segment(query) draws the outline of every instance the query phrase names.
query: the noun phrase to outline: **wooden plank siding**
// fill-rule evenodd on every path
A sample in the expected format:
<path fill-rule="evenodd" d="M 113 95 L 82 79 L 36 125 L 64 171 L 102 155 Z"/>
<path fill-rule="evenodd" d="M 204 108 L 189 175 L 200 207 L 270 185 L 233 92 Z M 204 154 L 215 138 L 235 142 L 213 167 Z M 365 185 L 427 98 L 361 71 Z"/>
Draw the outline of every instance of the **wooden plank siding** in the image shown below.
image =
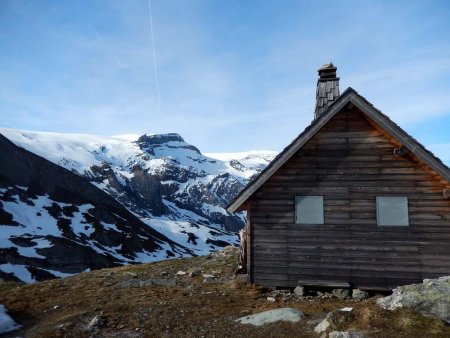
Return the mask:
<path fill-rule="evenodd" d="M 295 287 L 299 280 L 349 282 L 352 286 L 370 289 L 385 289 L 444 275 L 450 275 L 450 200 L 443 197 L 443 190 L 449 185 L 420 163 L 410 154 L 400 157 L 394 155 L 394 149 L 403 145 L 388 137 L 359 111 L 354 107 L 351 111 L 340 111 L 312 138 L 253 194 L 249 201 L 251 212 L 249 216 L 251 228 L 251 278 L 254 283 L 269 286 Z M 377 227 L 376 214 L 376 196 L 408 196 L 409 227 Z M 325 225 L 307 225 L 295 224 L 295 195 L 316 195 L 324 197 Z"/>

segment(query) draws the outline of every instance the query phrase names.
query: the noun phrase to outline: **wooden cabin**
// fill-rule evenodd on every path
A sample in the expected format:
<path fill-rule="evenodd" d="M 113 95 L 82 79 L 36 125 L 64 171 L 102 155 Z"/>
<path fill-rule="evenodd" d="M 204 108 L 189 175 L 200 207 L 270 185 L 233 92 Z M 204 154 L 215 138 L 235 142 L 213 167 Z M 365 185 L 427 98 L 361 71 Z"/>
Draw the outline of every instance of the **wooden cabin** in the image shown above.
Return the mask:
<path fill-rule="evenodd" d="M 353 89 L 348 87 L 340 96 L 336 67 L 330 64 L 320 68 L 317 89 L 315 120 L 271 162 L 269 166 L 247 185 L 228 207 L 229 212 L 247 210 L 246 240 L 246 268 L 252 282 L 265 286 L 292 287 L 299 285 L 360 288 L 370 290 L 392 289 L 396 286 L 419 282 L 423 279 L 450 275 L 450 170 L 434 155 Z"/>

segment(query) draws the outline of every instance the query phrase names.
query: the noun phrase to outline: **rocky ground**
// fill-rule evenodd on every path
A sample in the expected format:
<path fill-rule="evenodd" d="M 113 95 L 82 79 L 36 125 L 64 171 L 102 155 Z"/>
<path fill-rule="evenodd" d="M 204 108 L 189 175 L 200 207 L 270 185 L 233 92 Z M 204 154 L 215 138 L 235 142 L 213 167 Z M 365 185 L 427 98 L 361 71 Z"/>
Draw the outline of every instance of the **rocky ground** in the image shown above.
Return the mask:
<path fill-rule="evenodd" d="M 70 277 L 26 285 L 13 282 L 0 282 L 0 303 L 6 307 L 15 321 L 23 325 L 22 329 L 9 333 L 7 337 L 314 337 L 450 337 L 450 326 L 443 320 L 423 316 L 417 312 L 400 308 L 392 311 L 385 310 L 376 304 L 377 295 L 363 301 L 351 298 L 341 299 L 327 293 L 299 296 L 288 290 L 271 290 L 248 284 L 234 277 L 236 249 L 228 248 L 226 250 L 200 257 L 168 260 L 154 263 L 99 270 Z M 239 318 L 269 310 L 290 307 L 290 316 L 300 313 L 298 322 L 281 321 L 260 326 L 235 322 Z M 323 334 L 313 330 L 327 317 L 332 323 Z M 331 331 L 360 332 L 347 335 L 338 333 L 329 334 Z M 350 315 L 341 313 L 341 308 L 352 308 Z"/>

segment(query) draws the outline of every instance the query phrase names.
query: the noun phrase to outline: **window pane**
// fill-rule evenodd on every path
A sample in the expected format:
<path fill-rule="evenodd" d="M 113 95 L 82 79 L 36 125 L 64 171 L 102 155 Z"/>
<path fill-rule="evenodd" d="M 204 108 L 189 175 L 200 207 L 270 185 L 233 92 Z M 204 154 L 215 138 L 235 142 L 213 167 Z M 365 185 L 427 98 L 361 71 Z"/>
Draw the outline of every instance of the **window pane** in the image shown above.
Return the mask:
<path fill-rule="evenodd" d="M 407 197 L 376 197 L 377 205 L 377 224 L 384 226 L 409 226 L 408 209 L 408 202 Z"/>
<path fill-rule="evenodd" d="M 296 196 L 296 224 L 324 224 L 323 198 L 323 196 Z"/>

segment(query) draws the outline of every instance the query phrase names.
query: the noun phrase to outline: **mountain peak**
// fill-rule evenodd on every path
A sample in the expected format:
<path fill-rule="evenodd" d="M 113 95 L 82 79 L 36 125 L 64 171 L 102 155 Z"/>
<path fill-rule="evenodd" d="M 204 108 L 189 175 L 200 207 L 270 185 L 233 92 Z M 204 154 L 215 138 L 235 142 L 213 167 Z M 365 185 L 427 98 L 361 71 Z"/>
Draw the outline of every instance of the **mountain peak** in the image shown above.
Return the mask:
<path fill-rule="evenodd" d="M 153 155 L 156 155 L 153 149 L 159 147 L 163 145 L 169 148 L 174 148 L 187 149 L 191 150 L 195 152 L 199 155 L 202 155 L 199 149 L 192 145 L 187 143 L 178 133 L 168 133 L 166 134 L 159 134 L 149 135 L 145 134 L 140 137 L 137 141 L 138 146 L 142 149 L 148 152 Z M 171 142 L 178 142 L 182 144 L 170 145 L 166 145 Z"/>
<path fill-rule="evenodd" d="M 181 142 L 185 142 L 183 138 L 177 133 L 168 133 L 166 134 L 157 134 L 149 135 L 145 134 L 139 137 L 140 138 L 136 141 L 139 143 L 144 143 L 148 145 L 155 145 L 167 143 L 172 141 Z"/>

